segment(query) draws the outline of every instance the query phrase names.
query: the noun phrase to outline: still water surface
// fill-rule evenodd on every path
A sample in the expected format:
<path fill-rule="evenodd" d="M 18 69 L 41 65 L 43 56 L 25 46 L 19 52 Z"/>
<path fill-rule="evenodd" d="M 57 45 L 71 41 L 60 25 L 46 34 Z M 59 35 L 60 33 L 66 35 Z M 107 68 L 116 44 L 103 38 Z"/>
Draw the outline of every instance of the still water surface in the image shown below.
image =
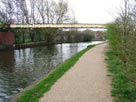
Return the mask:
<path fill-rule="evenodd" d="M 100 43 L 98 42 L 94 42 L 90 43 L 75 43 L 59 44 L 52 46 L 48 46 L 33 48 L 22 49 L 18 50 L 6 51 L 0 51 L 0 102 L 9 102 L 9 99 L 22 90 L 26 87 L 30 85 L 31 83 L 35 81 L 42 76 L 47 74 L 59 65 L 63 63 L 66 59 L 70 58 L 71 56 L 85 48 L 89 45 L 93 43 Z"/>

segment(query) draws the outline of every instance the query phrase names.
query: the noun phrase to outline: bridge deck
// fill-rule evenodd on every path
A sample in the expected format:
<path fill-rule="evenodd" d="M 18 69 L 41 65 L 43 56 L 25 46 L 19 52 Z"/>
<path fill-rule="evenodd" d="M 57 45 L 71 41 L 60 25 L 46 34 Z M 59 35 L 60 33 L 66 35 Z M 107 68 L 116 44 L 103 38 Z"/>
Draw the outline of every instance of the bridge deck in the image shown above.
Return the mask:
<path fill-rule="evenodd" d="M 31 24 L 17 25 L 12 24 L 11 23 L 10 28 L 100 28 L 104 29 L 105 28 L 105 24 Z"/>

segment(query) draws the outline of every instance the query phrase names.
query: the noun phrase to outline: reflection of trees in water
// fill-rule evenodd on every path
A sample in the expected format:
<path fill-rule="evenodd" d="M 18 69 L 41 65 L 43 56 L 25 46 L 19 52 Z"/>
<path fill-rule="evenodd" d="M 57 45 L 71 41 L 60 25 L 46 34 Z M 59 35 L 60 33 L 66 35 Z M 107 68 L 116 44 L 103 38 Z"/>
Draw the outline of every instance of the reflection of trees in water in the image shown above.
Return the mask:
<path fill-rule="evenodd" d="M 35 57 L 37 57 L 37 55 L 40 56 L 38 55 L 46 56 L 44 55 L 49 55 L 53 56 L 56 52 L 57 54 L 57 50 L 55 45 L 51 45 L 49 46 L 41 47 L 33 48 L 33 52 Z"/>
<path fill-rule="evenodd" d="M 56 56 L 56 60 L 57 58 L 56 62 L 56 66 L 61 65 L 59 64 L 63 63 L 64 60 L 63 55 L 64 55 L 63 52 L 63 44 L 60 44 L 56 45 L 58 52 Z"/>
<path fill-rule="evenodd" d="M 61 52 L 62 56 L 61 54 L 62 57 L 63 62 L 64 61 L 74 54 L 77 53 L 78 49 L 78 43 L 65 43 L 67 44 L 62 44 L 60 49 L 62 50 Z"/>
<path fill-rule="evenodd" d="M 74 43 L 70 44 L 70 51 L 72 55 L 78 52 L 78 43 Z"/>
<path fill-rule="evenodd" d="M 15 61 L 14 54 L 14 50 L 11 50 L 7 51 L 0 51 L 0 70 L 5 70 L 11 72 L 13 72 L 15 69 Z"/>
<path fill-rule="evenodd" d="M 55 46 L 47 46 L 43 47 L 31 48 L 29 51 L 28 49 L 27 53 L 30 52 L 28 56 L 30 57 L 28 57 L 22 53 L 21 56 L 22 54 L 23 58 L 25 61 L 22 60 L 22 64 L 17 66 L 18 67 L 20 67 L 18 71 L 17 72 L 21 73 L 22 76 L 19 76 L 22 77 L 27 76 L 27 79 L 32 80 L 34 80 L 40 77 L 44 74 L 49 73 L 50 69 L 54 68 L 54 66 L 56 62 L 53 62 L 57 59 L 54 60 L 56 54 L 57 56 L 57 50 Z M 22 73 L 27 74 L 26 75 L 22 75 L 22 74 Z M 25 52 L 26 55 L 26 52 L 25 50 L 21 50 Z"/>
<path fill-rule="evenodd" d="M 54 66 L 52 59 L 53 61 L 54 55 L 58 54 L 57 53 L 57 50 L 55 46 L 47 46 L 45 47 L 30 48 L 17 50 L 15 51 L 16 57 L 16 69 L 14 73 L 15 77 L 16 75 L 15 80 L 18 81 L 19 84 L 23 86 L 27 86 L 29 84 L 33 81 L 37 79 L 35 78 L 38 78 L 43 75 L 43 74 L 48 73 L 50 67 L 52 68 L 53 64 Z"/>
<path fill-rule="evenodd" d="M 14 50 L 9 50 L 11 51 L 0 51 L 0 95 L 3 95 L 1 96 L 7 98 L 16 93 L 20 90 L 17 89 L 17 87 L 19 87 L 23 84 L 18 83 L 20 82 L 16 80 L 18 77 L 15 72 L 16 72 L 15 63 L 15 59 Z"/>
<path fill-rule="evenodd" d="M 0 61 L 3 65 L 5 67 L 6 65 L 10 67 L 12 67 L 15 69 L 11 72 L 7 72 L 6 70 L 2 71 L 0 69 L 0 74 L 1 80 L 0 78 L 0 94 L 2 94 L 6 96 L 4 97 L 10 96 L 16 93 L 21 89 L 24 88 L 29 85 L 35 80 L 43 75 L 43 74 L 48 73 L 51 68 L 54 68 L 54 63 L 53 61 L 55 57 L 53 56 L 57 55 L 57 50 L 55 46 L 45 46 L 47 47 L 42 47 L 29 49 L 25 49 L 15 50 L 15 56 L 14 55 L 14 51 L 12 52 L 13 54 L 11 55 L 11 52 L 7 54 L 7 52 L 4 52 L 4 54 L 0 53 Z M 13 65 L 13 59 L 15 64 L 16 63 L 14 67 Z M 1 91 L 1 90 L 5 90 L 3 91 Z M 5 57 L 6 54 L 7 56 Z M 13 58 L 15 57 L 15 59 Z M 3 69 L 5 69 L 4 67 Z"/>

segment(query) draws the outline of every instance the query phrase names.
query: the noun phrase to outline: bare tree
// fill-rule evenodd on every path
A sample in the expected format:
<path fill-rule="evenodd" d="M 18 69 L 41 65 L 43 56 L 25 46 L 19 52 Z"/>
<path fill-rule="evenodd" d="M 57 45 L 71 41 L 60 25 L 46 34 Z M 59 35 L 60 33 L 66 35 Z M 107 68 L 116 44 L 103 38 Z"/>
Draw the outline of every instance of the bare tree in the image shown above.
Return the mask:
<path fill-rule="evenodd" d="M 25 24 L 32 22 L 30 23 L 58 23 L 69 22 L 73 21 L 74 17 L 73 13 L 70 11 L 73 11 L 69 9 L 68 2 L 67 2 L 64 0 L 59 0 L 59 2 L 57 2 L 53 0 L 38 0 L 40 1 L 34 0 L 29 0 L 29 4 L 26 3 L 26 0 L 0 0 L 0 6 L 1 4 L 0 11 L 0 19 L 1 21 L 6 20 L 4 21 L 9 21 L 11 22 L 14 18 L 14 23 Z M 27 5 L 31 6 L 28 9 Z"/>
<path fill-rule="evenodd" d="M 37 8 L 41 18 L 42 23 L 46 23 L 45 20 L 46 19 L 45 12 L 46 12 L 45 7 L 45 0 L 39 0 L 39 3 L 37 4 Z"/>
<path fill-rule="evenodd" d="M 38 17 L 37 4 L 37 0 L 30 0 L 30 22 L 33 24 L 37 23 L 39 18 Z"/>
<path fill-rule="evenodd" d="M 1 21 L 2 20 L 10 22 L 14 22 L 13 21 L 14 14 L 15 6 L 14 0 L 2 0 L 0 1 L 1 9 L 0 7 L 0 12 L 1 16 L 0 14 Z"/>
<path fill-rule="evenodd" d="M 26 1 L 24 0 L 18 0 L 20 9 L 22 14 L 22 22 L 23 24 L 27 23 L 28 25 L 29 21 L 28 8 L 27 9 Z"/>
<path fill-rule="evenodd" d="M 53 19 L 55 16 L 55 12 L 54 14 L 55 10 L 55 5 L 56 3 L 52 0 L 40 0 L 37 5 L 38 12 L 40 16 L 42 24 L 43 23 L 53 23 Z"/>
<path fill-rule="evenodd" d="M 64 23 L 62 22 L 68 19 L 67 15 L 68 11 L 68 3 L 66 1 L 62 0 L 60 0 L 56 6 L 56 13 L 55 11 L 56 15 L 56 23 Z"/>

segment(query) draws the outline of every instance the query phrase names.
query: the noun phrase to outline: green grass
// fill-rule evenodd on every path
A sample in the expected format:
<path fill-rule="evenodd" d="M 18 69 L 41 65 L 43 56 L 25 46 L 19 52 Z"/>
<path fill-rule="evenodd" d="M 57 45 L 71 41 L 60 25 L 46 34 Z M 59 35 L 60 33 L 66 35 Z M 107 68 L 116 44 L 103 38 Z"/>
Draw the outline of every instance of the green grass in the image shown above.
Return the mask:
<path fill-rule="evenodd" d="M 32 42 L 30 38 L 25 38 L 25 42 L 28 43 L 28 42 Z"/>
<path fill-rule="evenodd" d="M 112 96 L 114 96 L 115 102 L 136 102 L 136 88 L 132 87 L 131 84 L 130 80 L 126 77 L 127 75 L 127 73 L 125 71 L 126 67 L 125 66 L 118 58 L 114 53 L 113 51 L 108 51 L 107 54 L 107 59 L 106 59 L 107 61 L 110 74 L 110 75 L 112 79 Z"/>
<path fill-rule="evenodd" d="M 87 48 L 79 52 L 66 61 L 61 65 L 54 71 L 48 76 L 37 84 L 37 85 L 30 89 L 25 91 L 19 98 L 17 98 L 16 102 L 38 102 L 39 98 L 43 96 L 43 94 L 50 90 L 53 84 L 61 77 L 66 73 L 64 72 L 67 72 L 78 60 L 83 54 L 91 48 L 94 46 L 88 46 Z"/>

